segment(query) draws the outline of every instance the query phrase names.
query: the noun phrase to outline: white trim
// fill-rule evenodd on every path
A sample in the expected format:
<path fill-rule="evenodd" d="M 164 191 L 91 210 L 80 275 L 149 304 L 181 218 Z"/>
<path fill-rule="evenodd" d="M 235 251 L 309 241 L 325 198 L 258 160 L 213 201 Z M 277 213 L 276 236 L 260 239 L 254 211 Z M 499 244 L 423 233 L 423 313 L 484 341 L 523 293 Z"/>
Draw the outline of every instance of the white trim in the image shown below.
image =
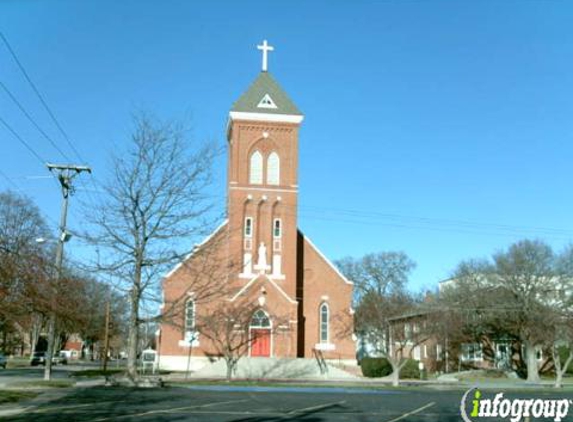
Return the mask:
<path fill-rule="evenodd" d="M 257 108 L 265 108 L 276 109 L 278 108 L 273 100 L 267 92 L 260 101 L 257 106 Z"/>
<path fill-rule="evenodd" d="M 307 236 L 303 234 L 304 239 L 308 241 L 309 244 L 318 254 L 337 274 L 340 278 L 341 277 L 346 284 L 354 285 L 354 283 L 346 278 L 332 262 L 319 250 Z"/>
<path fill-rule="evenodd" d="M 171 270 L 162 277 L 164 279 L 168 278 L 178 270 L 183 264 L 185 262 L 199 249 L 209 241 L 228 223 L 228 219 L 225 219 L 217 228 L 200 243 L 195 245 L 192 251 L 188 254 Z"/>
<path fill-rule="evenodd" d="M 316 343 L 314 347 L 315 350 L 326 351 L 332 351 L 336 349 L 335 345 L 331 343 Z"/>
<path fill-rule="evenodd" d="M 229 189 L 234 190 L 243 190 L 262 191 L 266 191 L 287 192 L 293 192 L 295 193 L 299 190 L 295 189 L 275 188 L 271 187 L 261 188 L 257 187 L 245 186 L 244 187 L 240 186 L 230 186 Z"/>
<path fill-rule="evenodd" d="M 302 115 L 275 114 L 263 113 L 241 112 L 236 111 L 230 111 L 229 116 L 230 120 L 236 120 L 259 121 L 272 122 L 295 123 L 301 123 L 305 117 Z"/>
<path fill-rule="evenodd" d="M 264 277 L 292 304 L 298 304 L 298 302 L 289 297 L 283 289 L 273 281 L 270 277 L 265 274 L 259 274 L 254 277 L 234 296 L 229 301 L 233 302 L 250 287 L 250 285 L 254 283 L 259 277 Z"/>

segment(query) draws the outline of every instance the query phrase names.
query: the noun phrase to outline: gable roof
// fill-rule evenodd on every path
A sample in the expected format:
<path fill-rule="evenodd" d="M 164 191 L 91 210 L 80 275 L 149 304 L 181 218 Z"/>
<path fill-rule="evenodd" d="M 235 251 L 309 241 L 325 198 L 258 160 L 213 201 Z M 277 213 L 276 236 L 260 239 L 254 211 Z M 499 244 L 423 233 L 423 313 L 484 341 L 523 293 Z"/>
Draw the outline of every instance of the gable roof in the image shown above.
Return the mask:
<path fill-rule="evenodd" d="M 262 71 L 246 91 L 239 98 L 233 105 L 230 111 L 234 112 L 261 113 L 268 114 L 295 115 L 302 116 L 300 111 L 271 75 L 270 73 Z"/>
<path fill-rule="evenodd" d="M 233 302 L 240 296 L 250 288 L 257 280 L 262 279 L 266 279 L 285 299 L 292 304 L 298 304 L 298 302 L 287 294 L 272 278 L 265 274 L 257 274 L 247 283 L 231 298 L 229 300 Z"/>
<path fill-rule="evenodd" d="M 199 244 L 195 244 L 192 250 L 178 263 L 169 271 L 164 275 L 163 275 L 162 279 L 168 279 L 172 275 L 188 260 L 200 249 L 212 239 L 224 228 L 225 228 L 228 222 L 228 219 L 225 219 L 218 227 Z"/>
<path fill-rule="evenodd" d="M 299 233 L 303 238 L 309 245 L 319 256 L 345 283 L 350 285 L 354 285 L 354 282 L 350 281 L 347 277 L 343 275 L 339 269 L 318 249 L 308 237 L 301 232 L 303 231 L 298 230 Z"/>

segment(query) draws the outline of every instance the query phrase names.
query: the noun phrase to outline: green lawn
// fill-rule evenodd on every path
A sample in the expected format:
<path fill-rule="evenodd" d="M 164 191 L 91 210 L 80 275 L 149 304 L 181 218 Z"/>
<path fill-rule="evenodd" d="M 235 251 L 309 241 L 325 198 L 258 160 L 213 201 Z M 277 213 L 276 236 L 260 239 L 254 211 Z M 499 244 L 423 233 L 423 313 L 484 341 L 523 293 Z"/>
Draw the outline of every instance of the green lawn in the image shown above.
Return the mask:
<path fill-rule="evenodd" d="M 18 368 L 25 367 L 29 367 L 30 365 L 30 358 L 28 357 L 13 357 L 8 359 L 7 366 L 8 369 Z"/>
<path fill-rule="evenodd" d="M 10 387 L 15 388 L 68 388 L 73 386 L 76 382 L 69 380 L 52 380 L 48 381 L 40 380 L 34 380 L 30 381 L 23 381 L 10 384 Z"/>
<path fill-rule="evenodd" d="M 0 390 L 0 404 L 12 403 L 17 402 L 21 400 L 31 399 L 37 396 L 37 393 L 32 392 L 12 391 Z"/>

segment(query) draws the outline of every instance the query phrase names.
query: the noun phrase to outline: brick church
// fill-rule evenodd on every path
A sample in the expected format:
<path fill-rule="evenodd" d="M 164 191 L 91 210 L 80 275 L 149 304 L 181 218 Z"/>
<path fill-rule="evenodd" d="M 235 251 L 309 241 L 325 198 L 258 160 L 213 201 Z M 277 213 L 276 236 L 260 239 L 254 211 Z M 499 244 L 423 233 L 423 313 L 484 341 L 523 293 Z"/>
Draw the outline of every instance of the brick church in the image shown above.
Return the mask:
<path fill-rule="evenodd" d="M 164 308 L 171 308 L 172 320 L 161 324 L 158 334 L 158 348 L 161 368 L 185 370 L 191 359 L 191 367 L 196 370 L 206 365 L 220 354 L 213 339 L 201 333 L 199 321 L 217 313 L 216 309 L 227 309 L 238 303 L 250 312 L 247 325 L 236 324 L 235 330 L 245 331 L 251 337 L 243 356 L 250 358 L 315 358 L 318 352 L 324 359 L 355 360 L 355 344 L 352 331 L 353 311 L 351 307 L 352 285 L 298 227 L 297 214 L 299 181 L 298 176 L 298 135 L 304 116 L 267 70 L 267 53 L 273 49 L 266 42 L 258 47 L 263 53 L 262 71 L 230 110 L 227 129 L 228 153 L 227 219 L 182 262 L 166 275 L 163 281 Z M 204 294 L 210 286 L 220 294 Z"/>

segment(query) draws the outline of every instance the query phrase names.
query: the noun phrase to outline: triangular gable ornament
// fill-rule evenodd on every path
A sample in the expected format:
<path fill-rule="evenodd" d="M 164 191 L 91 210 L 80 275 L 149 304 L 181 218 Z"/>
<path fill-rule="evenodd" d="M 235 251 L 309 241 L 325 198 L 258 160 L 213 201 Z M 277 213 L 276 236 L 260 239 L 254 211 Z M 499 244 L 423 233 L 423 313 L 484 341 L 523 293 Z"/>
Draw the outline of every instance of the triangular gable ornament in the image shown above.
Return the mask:
<path fill-rule="evenodd" d="M 258 104 L 257 107 L 260 108 L 269 108 L 276 109 L 278 108 L 272 99 L 269 94 L 265 94 L 264 96 Z"/>

